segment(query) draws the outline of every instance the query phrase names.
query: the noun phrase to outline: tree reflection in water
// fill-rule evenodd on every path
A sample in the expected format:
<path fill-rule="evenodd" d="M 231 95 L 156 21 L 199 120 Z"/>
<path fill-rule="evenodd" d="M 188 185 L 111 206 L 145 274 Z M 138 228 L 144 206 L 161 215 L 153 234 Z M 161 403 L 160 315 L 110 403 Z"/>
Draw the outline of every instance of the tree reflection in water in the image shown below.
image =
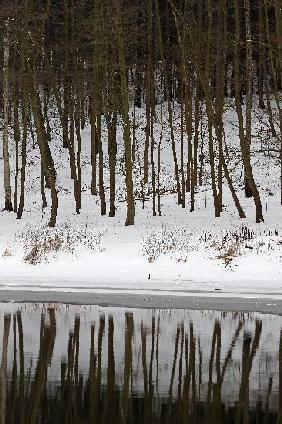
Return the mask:
<path fill-rule="evenodd" d="M 69 307 L 61 305 L 2 305 L 0 311 L 1 323 L 0 424 L 74 424 L 99 423 L 103 424 L 150 423 L 205 423 L 209 424 L 232 423 L 269 423 L 282 424 L 282 317 L 202 311 L 186 311 L 103 309 L 96 307 Z"/>

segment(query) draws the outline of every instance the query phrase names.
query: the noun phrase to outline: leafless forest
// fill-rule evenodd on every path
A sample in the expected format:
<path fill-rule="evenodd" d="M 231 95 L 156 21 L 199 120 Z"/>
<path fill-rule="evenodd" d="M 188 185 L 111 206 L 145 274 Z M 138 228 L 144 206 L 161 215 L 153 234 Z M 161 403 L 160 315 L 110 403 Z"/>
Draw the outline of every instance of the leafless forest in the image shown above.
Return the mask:
<path fill-rule="evenodd" d="M 79 215 L 81 210 L 82 176 L 81 154 L 84 140 L 81 134 L 86 125 L 91 127 L 91 161 L 92 177 L 89 183 L 89 196 L 95 196 L 99 199 L 102 215 L 114 216 L 118 205 L 116 197 L 116 170 L 122 161 L 127 207 L 126 225 L 134 225 L 136 199 L 152 203 L 152 215 L 161 215 L 161 197 L 166 190 L 161 169 L 163 143 L 169 144 L 174 168 L 172 179 L 179 206 L 194 211 L 198 187 L 203 186 L 203 176 L 208 169 L 209 194 L 213 199 L 215 217 L 220 217 L 223 206 L 223 186 L 227 187 L 240 217 L 244 218 L 245 212 L 240 200 L 242 194 L 253 199 L 255 207 L 255 219 L 258 223 L 264 220 L 260 189 L 255 178 L 252 160 L 252 130 L 254 111 L 260 111 L 267 122 L 261 153 L 267 161 L 274 158 L 281 171 L 278 180 L 282 175 L 282 105 L 281 100 L 282 78 L 282 0 L 57 0 L 2 0 L 0 6 L 0 101 L 1 137 L 3 141 L 3 189 L 5 210 L 14 212 L 18 219 L 24 218 L 26 192 L 28 151 L 31 145 L 39 147 L 41 162 L 41 183 L 42 209 L 51 203 L 50 226 L 55 226 L 59 206 L 56 169 L 50 148 L 55 137 L 68 154 L 69 177 L 73 182 L 74 208 Z M 227 107 L 236 115 L 240 162 L 236 165 L 242 167 L 243 173 L 240 189 L 234 181 L 231 162 L 233 151 L 226 141 L 224 113 Z M 136 114 L 140 110 L 144 116 L 144 132 L 145 142 L 141 154 L 136 155 Z M 156 131 L 156 107 L 164 105 L 169 138 L 163 139 Z M 176 131 L 174 124 L 175 109 L 180 110 L 180 128 Z M 135 171 L 137 166 L 140 171 L 141 189 L 136 190 Z M 52 123 L 53 114 L 58 115 L 60 131 L 56 132 Z M 282 183 L 278 181 L 275 195 L 282 199 Z M 117 131 L 122 131 L 124 143 L 117 143 Z M 109 168 L 109 181 L 105 183 L 104 168 Z M 201 126 L 204 121 L 207 125 L 207 133 L 203 136 Z M 15 152 L 15 160 L 11 161 L 11 149 Z"/>

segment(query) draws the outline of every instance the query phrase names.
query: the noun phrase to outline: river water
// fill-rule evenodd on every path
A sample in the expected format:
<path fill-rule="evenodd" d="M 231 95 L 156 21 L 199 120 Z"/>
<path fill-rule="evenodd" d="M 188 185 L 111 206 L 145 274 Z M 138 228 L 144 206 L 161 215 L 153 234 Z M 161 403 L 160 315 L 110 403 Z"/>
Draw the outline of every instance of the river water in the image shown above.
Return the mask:
<path fill-rule="evenodd" d="M 14 304 L 0 304 L 0 355 L 1 361 L 0 384 L 0 424 L 63 424 L 163 423 L 167 424 L 182 423 L 196 424 L 207 423 L 257 423 L 282 423 L 282 317 L 275 315 L 188 310 L 110 308 L 56 304 Z"/>

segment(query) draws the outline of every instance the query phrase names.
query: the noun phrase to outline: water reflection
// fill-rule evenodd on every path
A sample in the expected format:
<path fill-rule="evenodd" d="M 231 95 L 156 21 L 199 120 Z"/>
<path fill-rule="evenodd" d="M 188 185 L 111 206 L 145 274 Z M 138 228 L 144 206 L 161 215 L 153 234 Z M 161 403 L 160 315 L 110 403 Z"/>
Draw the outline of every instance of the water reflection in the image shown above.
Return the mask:
<path fill-rule="evenodd" d="M 38 424 L 135 423 L 206 423 L 210 424 L 229 423 L 282 423 L 282 317 L 253 314 L 238 314 L 203 311 L 180 311 L 106 309 L 95 307 L 70 307 L 62 305 L 0 305 L 1 364 L 0 375 L 0 424 Z"/>

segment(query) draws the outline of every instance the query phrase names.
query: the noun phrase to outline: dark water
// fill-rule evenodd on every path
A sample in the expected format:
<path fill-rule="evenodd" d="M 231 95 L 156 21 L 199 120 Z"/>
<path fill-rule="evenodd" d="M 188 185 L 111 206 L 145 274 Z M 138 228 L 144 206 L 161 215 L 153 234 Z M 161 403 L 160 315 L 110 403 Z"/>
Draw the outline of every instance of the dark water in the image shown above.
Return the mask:
<path fill-rule="evenodd" d="M 78 424 L 145 423 L 237 423 L 282 423 L 282 317 L 268 315 L 179 310 L 148 310 L 50 305 L 0 305 L 1 366 L 0 381 L 0 424 L 13 423 L 17 424 L 54 423 Z"/>

